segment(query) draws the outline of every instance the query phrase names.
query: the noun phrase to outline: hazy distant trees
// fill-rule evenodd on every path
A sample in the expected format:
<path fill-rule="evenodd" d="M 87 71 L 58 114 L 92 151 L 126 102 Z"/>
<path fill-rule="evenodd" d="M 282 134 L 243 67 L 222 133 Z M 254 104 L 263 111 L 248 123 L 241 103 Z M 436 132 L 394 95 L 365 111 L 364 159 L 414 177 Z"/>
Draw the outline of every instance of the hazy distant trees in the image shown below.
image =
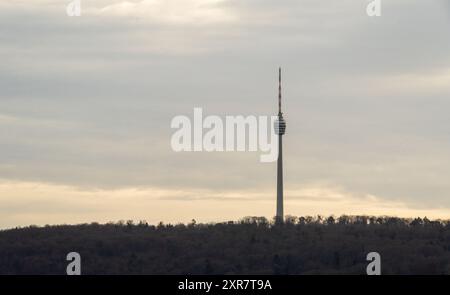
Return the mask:
<path fill-rule="evenodd" d="M 67 253 L 74 251 L 80 253 L 82 258 L 82 273 L 87 274 L 365 274 L 367 252 L 375 251 L 381 254 L 383 274 L 450 274 L 450 221 L 432 220 L 425 218 L 405 219 L 393 217 L 357 216 L 307 216 L 301 217 L 287 216 L 284 224 L 275 225 L 274 221 L 264 217 L 250 216 L 237 221 L 212 224 L 201 224 L 193 220 L 188 224 L 166 224 L 150 225 L 145 221 L 122 221 L 101 225 L 97 223 L 70 226 L 66 225 L 39 227 L 34 226 L 0 231 L 0 274 L 65 274 Z"/>

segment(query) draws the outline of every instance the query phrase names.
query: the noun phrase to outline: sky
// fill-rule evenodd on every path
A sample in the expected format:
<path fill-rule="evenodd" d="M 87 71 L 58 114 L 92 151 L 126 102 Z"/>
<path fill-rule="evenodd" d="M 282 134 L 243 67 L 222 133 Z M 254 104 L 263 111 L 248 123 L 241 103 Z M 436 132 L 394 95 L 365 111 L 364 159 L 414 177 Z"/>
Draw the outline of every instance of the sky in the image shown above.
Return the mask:
<path fill-rule="evenodd" d="M 192 116 L 194 107 L 201 107 L 205 115 L 275 115 L 277 110 L 277 68 L 283 67 L 283 106 L 287 127 L 284 144 L 285 213 L 290 215 L 345 214 L 393 215 L 411 217 L 450 218 L 450 95 L 450 3 L 446 0 L 382 0 L 381 16 L 369 17 L 365 11 L 370 0 L 137 0 L 81 0 L 81 16 L 68 16 L 66 10 L 69 0 L 0 0 L 0 227 L 145 219 L 150 223 L 199 221 L 214 222 L 234 220 L 247 215 L 272 217 L 275 213 L 276 163 L 260 163 L 258 152 L 175 152 L 171 147 L 171 120 L 178 115 Z"/>

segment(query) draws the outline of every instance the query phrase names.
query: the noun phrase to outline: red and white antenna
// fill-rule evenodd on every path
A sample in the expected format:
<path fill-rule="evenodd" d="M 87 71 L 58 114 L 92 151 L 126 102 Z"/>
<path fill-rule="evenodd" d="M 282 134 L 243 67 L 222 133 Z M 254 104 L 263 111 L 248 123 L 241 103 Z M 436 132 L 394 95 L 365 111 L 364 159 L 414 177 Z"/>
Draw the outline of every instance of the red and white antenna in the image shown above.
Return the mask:
<path fill-rule="evenodd" d="M 282 96 L 281 91 L 281 67 L 279 67 L 279 90 L 278 99 L 279 113 L 277 114 L 281 115 L 282 114 L 281 109 L 281 100 Z"/>

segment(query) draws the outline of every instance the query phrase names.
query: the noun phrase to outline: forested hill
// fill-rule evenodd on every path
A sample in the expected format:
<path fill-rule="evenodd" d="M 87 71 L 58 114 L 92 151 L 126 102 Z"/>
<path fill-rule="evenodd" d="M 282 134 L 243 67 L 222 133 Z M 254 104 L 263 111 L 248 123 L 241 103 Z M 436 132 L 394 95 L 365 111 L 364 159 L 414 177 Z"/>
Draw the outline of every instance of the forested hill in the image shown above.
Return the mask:
<path fill-rule="evenodd" d="M 152 226 L 144 222 L 134 223 L 130 221 L 106 224 L 92 224 L 31 227 L 0 231 L 0 274 L 66 274 L 66 255 L 70 252 L 78 252 L 81 256 L 82 274 L 366 274 L 366 255 L 370 252 L 378 252 L 381 256 L 382 274 L 450 274 L 450 221 L 431 221 L 427 219 L 404 219 L 388 217 L 342 216 L 338 218 L 306 217 L 296 218 L 290 217 L 285 224 L 275 225 L 260 217 L 248 217 L 238 222 L 210 224 L 164 225 Z"/>

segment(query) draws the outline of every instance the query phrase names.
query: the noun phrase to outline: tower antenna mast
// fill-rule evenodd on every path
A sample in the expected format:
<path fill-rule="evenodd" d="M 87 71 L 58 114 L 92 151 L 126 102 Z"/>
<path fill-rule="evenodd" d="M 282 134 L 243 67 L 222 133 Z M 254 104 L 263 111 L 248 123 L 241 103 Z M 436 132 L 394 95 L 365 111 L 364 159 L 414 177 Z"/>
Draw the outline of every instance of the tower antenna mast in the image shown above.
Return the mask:
<path fill-rule="evenodd" d="M 281 109 L 281 100 L 282 96 L 281 91 L 282 93 L 281 84 L 281 66 L 279 69 L 279 86 L 278 103 L 279 111 L 278 113 L 279 115 L 282 114 Z"/>

